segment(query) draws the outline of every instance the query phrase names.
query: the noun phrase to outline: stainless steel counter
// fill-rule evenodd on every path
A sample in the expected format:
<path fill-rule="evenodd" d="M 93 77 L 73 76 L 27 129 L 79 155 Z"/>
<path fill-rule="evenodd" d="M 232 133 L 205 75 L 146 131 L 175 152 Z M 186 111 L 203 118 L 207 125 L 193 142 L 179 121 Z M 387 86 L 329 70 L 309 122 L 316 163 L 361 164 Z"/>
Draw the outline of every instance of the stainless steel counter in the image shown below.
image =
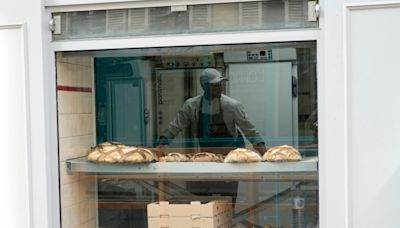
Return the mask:
<path fill-rule="evenodd" d="M 161 162 L 138 164 L 115 164 L 95 163 L 87 161 L 86 157 L 67 160 L 67 172 L 80 172 L 101 175 L 122 175 L 132 179 L 145 179 L 149 180 L 154 179 L 158 180 L 167 179 L 182 179 L 221 180 L 258 180 L 262 181 L 267 180 L 318 180 L 318 161 L 317 157 L 306 158 L 298 162 L 269 162 L 247 163 L 226 163 L 204 162 Z"/>

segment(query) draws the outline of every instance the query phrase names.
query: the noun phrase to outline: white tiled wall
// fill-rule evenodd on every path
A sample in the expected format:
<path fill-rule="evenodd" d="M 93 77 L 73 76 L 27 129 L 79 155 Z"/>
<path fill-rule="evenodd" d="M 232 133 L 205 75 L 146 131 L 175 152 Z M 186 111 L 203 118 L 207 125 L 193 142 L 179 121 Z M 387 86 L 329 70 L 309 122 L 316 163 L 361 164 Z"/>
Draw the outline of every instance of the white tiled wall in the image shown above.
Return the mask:
<path fill-rule="evenodd" d="M 59 91 L 58 94 L 58 110 L 60 113 L 67 114 L 67 113 L 74 114 L 79 114 L 77 113 L 86 114 L 91 114 L 92 112 L 92 93 L 86 92 L 77 92 Z"/>
<path fill-rule="evenodd" d="M 70 91 L 58 90 L 58 113 L 59 135 L 60 192 L 61 198 L 61 220 L 62 228 L 95 228 L 97 223 L 96 184 L 96 177 L 79 173 L 67 173 L 65 160 L 85 156 L 86 156 L 88 151 L 94 144 L 94 136 L 92 96 L 92 92 Z M 68 54 L 68 55 L 58 53 L 57 56 L 57 85 L 75 88 L 84 88 L 93 90 L 93 67 L 91 57 Z"/>
<path fill-rule="evenodd" d="M 61 138 L 82 137 L 86 136 L 93 135 L 93 127 L 92 118 L 93 118 L 91 113 L 87 114 L 75 113 L 59 113 L 58 117 L 59 119 L 59 137 Z M 78 93 L 76 92 L 70 92 L 73 93 Z"/>

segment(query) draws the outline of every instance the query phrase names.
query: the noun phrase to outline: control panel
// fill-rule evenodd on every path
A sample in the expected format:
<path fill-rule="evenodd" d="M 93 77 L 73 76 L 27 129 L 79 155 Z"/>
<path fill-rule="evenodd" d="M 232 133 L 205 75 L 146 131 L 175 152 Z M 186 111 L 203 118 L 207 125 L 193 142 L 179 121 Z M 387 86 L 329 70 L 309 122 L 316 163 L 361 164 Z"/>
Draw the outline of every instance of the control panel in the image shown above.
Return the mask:
<path fill-rule="evenodd" d="M 212 56 L 164 56 L 166 57 L 162 57 L 162 64 L 163 68 L 197 68 L 212 67 L 216 67 L 216 63 L 214 57 Z"/>
<path fill-rule="evenodd" d="M 296 60 L 296 48 L 275 48 L 273 49 L 259 49 L 251 50 L 233 51 L 225 52 L 223 57 L 224 63 L 231 63 L 252 62 L 260 62 L 283 61 L 291 61 Z"/>
<path fill-rule="evenodd" d="M 252 51 L 247 51 L 247 60 L 266 60 L 271 61 L 273 58 L 273 53 L 271 49 L 270 50 Z"/>

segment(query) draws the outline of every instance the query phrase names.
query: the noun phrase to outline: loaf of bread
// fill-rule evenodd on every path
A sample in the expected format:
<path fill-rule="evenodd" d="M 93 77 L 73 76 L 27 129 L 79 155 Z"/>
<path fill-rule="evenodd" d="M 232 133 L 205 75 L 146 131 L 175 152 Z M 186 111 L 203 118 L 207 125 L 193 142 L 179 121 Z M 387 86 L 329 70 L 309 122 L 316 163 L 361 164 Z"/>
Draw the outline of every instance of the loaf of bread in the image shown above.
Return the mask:
<path fill-rule="evenodd" d="M 125 146 L 119 143 L 118 143 L 105 142 L 100 144 L 96 147 L 91 148 L 88 155 L 88 159 L 89 161 L 98 162 L 105 162 L 112 163 L 119 162 L 120 158 L 119 154 L 116 154 L 117 149 L 125 147 Z"/>
<path fill-rule="evenodd" d="M 238 149 L 231 150 L 226 157 L 225 156 L 224 162 L 229 163 L 245 163 L 258 162 L 262 161 L 262 158 L 260 154 L 259 153 L 249 149 L 243 148 L 236 148 Z"/>
<path fill-rule="evenodd" d="M 166 156 L 160 157 L 159 161 L 162 162 L 185 162 L 189 161 L 189 157 L 185 154 L 177 153 L 178 152 L 174 152 L 172 153 L 168 153 Z"/>
<path fill-rule="evenodd" d="M 128 153 L 126 155 L 124 159 L 125 162 L 132 163 L 142 163 L 156 161 L 158 160 L 157 156 L 150 150 L 145 148 L 141 148 L 139 147 L 135 149 L 135 150 Z"/>
<path fill-rule="evenodd" d="M 217 154 L 206 152 L 201 152 L 197 153 L 193 154 L 194 155 L 190 157 L 190 161 L 195 162 L 223 162 L 224 158 L 223 159 L 223 155 L 219 154 Z"/>
<path fill-rule="evenodd" d="M 110 142 L 104 142 L 93 148 L 92 148 L 87 157 L 89 161 L 103 163 L 122 163 L 126 162 L 131 163 L 138 163 L 151 162 L 158 159 L 157 157 L 151 150 L 144 148 L 130 146 L 126 146 L 120 143 Z"/>
<path fill-rule="evenodd" d="M 299 161 L 302 159 L 301 155 L 298 151 L 298 150 L 291 146 L 285 145 L 281 145 L 283 146 L 278 146 L 268 149 L 266 153 L 262 156 L 263 161 L 272 161 L 270 162 L 277 161 Z"/>

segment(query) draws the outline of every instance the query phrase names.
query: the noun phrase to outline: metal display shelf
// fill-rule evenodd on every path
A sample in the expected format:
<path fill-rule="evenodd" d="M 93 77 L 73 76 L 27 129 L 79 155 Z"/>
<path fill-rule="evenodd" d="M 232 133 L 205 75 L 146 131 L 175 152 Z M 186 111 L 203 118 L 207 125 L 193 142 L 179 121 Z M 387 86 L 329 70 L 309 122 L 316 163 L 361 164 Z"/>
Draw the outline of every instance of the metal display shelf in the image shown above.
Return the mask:
<path fill-rule="evenodd" d="M 318 157 L 313 157 L 305 158 L 301 161 L 295 162 L 268 162 L 246 163 L 227 163 L 205 162 L 160 162 L 136 164 L 117 164 L 95 163 L 87 161 L 86 157 L 79 158 L 71 159 L 66 161 L 68 172 L 80 172 L 99 175 L 126 175 L 127 178 L 138 179 L 154 179 L 158 180 L 165 179 L 172 180 L 170 179 L 213 180 L 229 180 L 233 179 L 242 180 L 318 180 Z"/>

